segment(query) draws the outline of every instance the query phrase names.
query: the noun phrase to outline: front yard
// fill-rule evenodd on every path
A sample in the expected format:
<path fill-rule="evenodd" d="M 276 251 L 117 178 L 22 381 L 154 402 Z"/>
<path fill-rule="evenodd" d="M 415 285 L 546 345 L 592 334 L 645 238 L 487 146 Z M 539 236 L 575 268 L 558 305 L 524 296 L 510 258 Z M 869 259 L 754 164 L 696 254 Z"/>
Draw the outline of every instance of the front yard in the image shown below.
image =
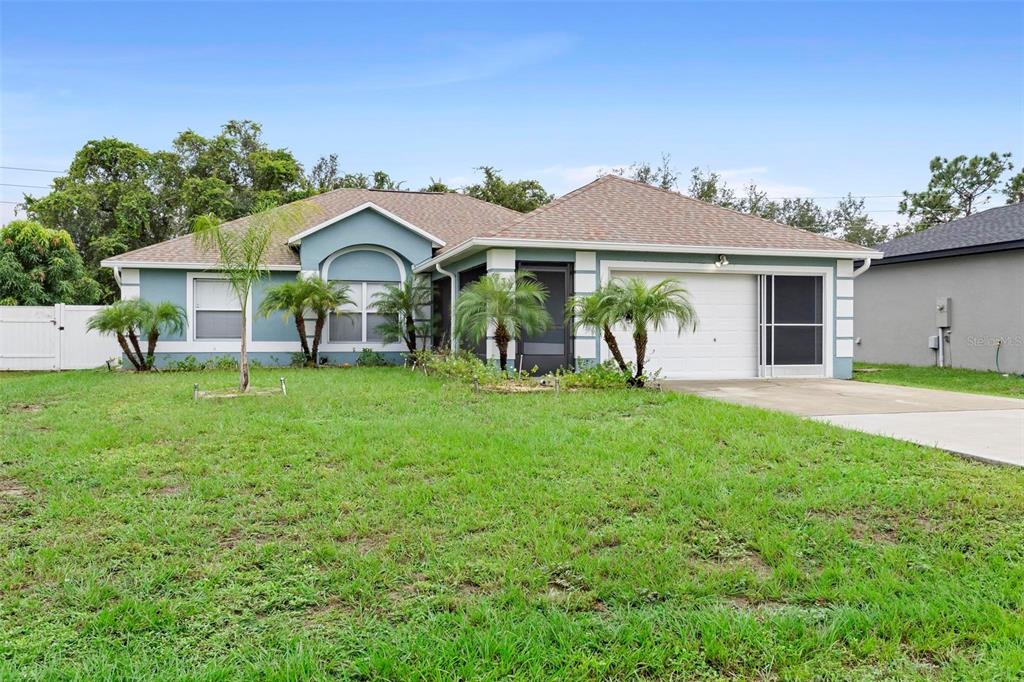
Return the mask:
<path fill-rule="evenodd" d="M 901 385 L 907 386 L 993 395 L 1014 398 L 1024 398 L 1024 377 L 1011 374 L 1005 375 L 992 371 L 983 371 L 955 368 L 923 367 L 917 366 L 857 363 L 853 377 L 860 381 Z"/>
<path fill-rule="evenodd" d="M 232 386 L 233 373 L 0 375 L 0 676 L 69 678 L 306 679 L 328 677 L 440 678 L 757 677 L 863 679 L 924 677 L 998 679 L 1024 676 L 1024 471 L 973 463 L 927 448 L 689 396 L 633 391 L 489 394 L 399 369 L 255 371 L 254 386 L 276 386 L 280 373 L 288 377 L 288 395 L 192 402 L 192 386 Z"/>

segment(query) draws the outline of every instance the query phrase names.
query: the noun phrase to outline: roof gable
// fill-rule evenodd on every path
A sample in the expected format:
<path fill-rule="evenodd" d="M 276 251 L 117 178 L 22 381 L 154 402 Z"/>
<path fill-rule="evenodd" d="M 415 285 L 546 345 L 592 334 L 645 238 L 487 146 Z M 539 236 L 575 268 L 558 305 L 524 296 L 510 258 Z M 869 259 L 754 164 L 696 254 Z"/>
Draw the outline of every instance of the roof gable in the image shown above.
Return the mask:
<path fill-rule="evenodd" d="M 430 241 L 434 246 L 443 247 L 446 243 L 440 238 L 435 236 L 395 214 L 384 209 L 372 202 L 366 202 L 339 215 L 326 220 L 290 237 L 286 242 L 290 245 L 299 244 L 303 238 L 311 235 L 331 225 L 335 224 L 363 211 L 369 210 L 374 211 L 395 223 Z"/>

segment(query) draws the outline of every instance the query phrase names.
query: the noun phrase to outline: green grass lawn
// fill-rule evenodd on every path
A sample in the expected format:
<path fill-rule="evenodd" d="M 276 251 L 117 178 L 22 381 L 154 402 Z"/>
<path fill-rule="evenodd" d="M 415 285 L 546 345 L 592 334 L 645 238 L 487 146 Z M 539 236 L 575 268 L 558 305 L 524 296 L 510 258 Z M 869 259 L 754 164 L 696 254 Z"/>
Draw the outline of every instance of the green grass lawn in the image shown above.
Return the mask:
<path fill-rule="evenodd" d="M 231 373 L 130 375 L 96 372 L 0 376 L 0 678 L 147 679 L 497 678 L 1021 679 L 1024 665 L 1024 470 L 978 464 L 923 447 L 691 396 L 632 391 L 488 394 L 400 369 L 254 371 L 255 385 L 275 386 L 280 373 L 288 377 L 289 395 L 192 402 L 191 387 L 232 386 Z"/>
<path fill-rule="evenodd" d="M 994 372 L 965 369 L 857 363 L 855 367 L 854 378 L 860 381 L 939 389 L 992 395 L 1016 398 L 1024 398 L 1024 377 L 1012 374 L 1007 376 Z"/>

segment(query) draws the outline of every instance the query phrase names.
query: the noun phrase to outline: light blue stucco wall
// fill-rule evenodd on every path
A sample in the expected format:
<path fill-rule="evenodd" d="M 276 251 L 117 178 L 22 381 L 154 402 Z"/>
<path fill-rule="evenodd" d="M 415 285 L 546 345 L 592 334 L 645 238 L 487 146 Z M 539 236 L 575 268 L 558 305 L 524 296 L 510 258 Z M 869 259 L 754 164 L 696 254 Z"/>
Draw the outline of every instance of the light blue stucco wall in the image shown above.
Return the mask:
<path fill-rule="evenodd" d="M 346 218 L 302 239 L 300 251 L 301 266 L 303 270 L 318 271 L 325 260 L 337 251 L 351 246 L 372 245 L 384 247 L 401 256 L 407 265 L 428 259 L 432 254 L 432 245 L 429 240 L 371 209 L 367 209 Z"/>
<path fill-rule="evenodd" d="M 215 361 L 222 358 L 229 357 L 237 361 L 238 353 L 206 353 L 200 352 L 194 353 L 170 352 L 164 353 L 158 352 L 155 357 L 155 365 L 159 368 L 166 368 L 175 363 L 183 361 L 190 357 L 198 362 Z M 284 352 L 249 352 L 248 356 L 251 362 L 257 362 L 263 366 L 290 366 L 291 354 Z M 327 363 L 335 365 L 355 364 L 359 354 L 358 352 L 321 352 L 320 356 L 327 359 Z M 407 360 L 402 353 L 394 352 L 381 353 L 387 362 L 396 365 L 401 365 Z"/>
<path fill-rule="evenodd" d="M 186 279 L 186 270 L 142 269 L 140 273 L 140 286 L 139 295 L 141 299 L 153 302 L 167 301 L 186 309 L 187 300 Z M 161 339 L 167 341 L 181 341 L 186 340 L 187 329 L 180 333 L 167 333 L 161 335 Z"/>
<path fill-rule="evenodd" d="M 255 314 L 264 299 L 267 289 L 278 284 L 295 280 L 297 273 L 291 272 L 272 272 L 269 277 L 260 281 L 254 286 L 252 294 L 252 329 L 253 341 L 298 341 L 298 334 L 292 317 L 285 318 L 281 313 L 276 313 L 268 317 L 261 317 Z"/>
<path fill-rule="evenodd" d="M 255 314 L 263 300 L 267 288 L 283 282 L 295 280 L 297 273 L 275 271 L 254 285 L 252 296 L 252 319 L 253 341 L 297 341 L 297 332 L 291 319 L 284 319 L 279 313 L 266 318 L 261 318 Z M 142 269 L 140 273 L 140 298 L 153 302 L 168 301 L 187 309 L 187 274 L 190 270 Z M 183 341 L 188 339 L 187 331 L 178 334 L 168 333 L 160 335 L 162 341 Z"/>

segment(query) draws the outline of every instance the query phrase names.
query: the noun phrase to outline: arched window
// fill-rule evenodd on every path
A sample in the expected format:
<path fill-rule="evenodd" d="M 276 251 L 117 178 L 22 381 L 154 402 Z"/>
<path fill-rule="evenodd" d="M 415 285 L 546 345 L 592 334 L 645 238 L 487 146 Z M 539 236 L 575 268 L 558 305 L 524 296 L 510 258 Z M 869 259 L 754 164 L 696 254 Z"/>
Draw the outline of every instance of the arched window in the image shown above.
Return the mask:
<path fill-rule="evenodd" d="M 402 259 L 392 252 L 381 247 L 369 246 L 357 246 L 347 248 L 333 254 L 324 261 L 321 271 L 324 278 L 333 281 L 343 282 L 349 286 L 349 296 L 354 301 L 329 317 L 327 336 L 328 343 L 367 344 L 378 344 L 383 343 L 378 327 L 388 319 L 377 312 L 376 303 L 377 297 L 385 291 L 388 286 L 401 284 L 406 275 L 406 267 Z"/>

